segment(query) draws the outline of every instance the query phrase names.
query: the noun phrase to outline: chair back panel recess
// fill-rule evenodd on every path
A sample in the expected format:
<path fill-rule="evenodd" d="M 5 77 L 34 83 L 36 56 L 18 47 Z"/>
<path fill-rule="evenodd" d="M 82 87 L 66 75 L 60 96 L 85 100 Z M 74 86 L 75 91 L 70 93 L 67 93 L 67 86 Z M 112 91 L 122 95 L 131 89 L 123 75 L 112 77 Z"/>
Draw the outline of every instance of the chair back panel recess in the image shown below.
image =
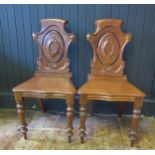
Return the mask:
<path fill-rule="evenodd" d="M 96 27 L 96 32 L 92 34 L 88 34 L 87 36 L 88 42 L 89 40 L 93 49 L 93 59 L 91 63 L 91 74 L 89 75 L 97 76 L 101 76 L 105 75 L 110 76 L 119 76 L 123 75 L 124 67 L 125 67 L 125 63 L 123 60 L 123 53 L 125 46 L 132 38 L 131 34 L 126 34 L 121 31 L 121 27 L 123 23 L 123 21 L 121 20 L 106 19 L 102 20 L 97 20 L 96 23 L 97 29 Z"/>
<path fill-rule="evenodd" d="M 69 60 L 67 56 L 68 49 L 70 44 L 74 39 L 74 35 L 72 34 L 67 33 L 64 29 L 65 24 L 66 24 L 69 22 L 65 20 L 53 19 L 43 19 L 42 21 L 41 19 L 42 28 L 40 33 L 33 33 L 33 39 L 37 42 L 39 49 L 39 56 L 37 61 L 38 67 L 38 72 L 42 72 L 59 73 L 65 73 L 69 72 Z"/>

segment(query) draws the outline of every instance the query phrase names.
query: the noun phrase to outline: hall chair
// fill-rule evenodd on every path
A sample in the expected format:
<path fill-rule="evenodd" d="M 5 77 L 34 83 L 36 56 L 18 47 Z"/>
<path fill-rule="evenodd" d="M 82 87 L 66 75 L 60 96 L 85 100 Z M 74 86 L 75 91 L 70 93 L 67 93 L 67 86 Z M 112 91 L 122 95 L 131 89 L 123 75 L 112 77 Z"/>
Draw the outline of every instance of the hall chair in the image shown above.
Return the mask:
<path fill-rule="evenodd" d="M 130 138 L 130 146 L 134 146 L 136 138 L 136 132 L 141 111 L 141 108 L 143 103 L 143 99 L 145 95 L 144 93 L 127 81 L 127 77 L 124 72 L 125 63 L 123 59 L 123 55 L 124 49 L 127 43 L 132 40 L 131 34 L 126 34 L 121 31 L 121 27 L 123 23 L 123 21 L 115 19 L 102 19 L 96 21 L 96 32 L 91 34 L 87 34 L 87 39 L 90 43 L 92 47 L 93 53 L 93 58 L 91 62 L 91 72 L 88 76 L 88 80 L 79 88 L 78 93 L 80 97 L 80 137 L 81 143 L 84 143 L 84 138 L 86 135 L 85 131 L 86 129 L 85 120 L 86 122 L 86 102 L 92 104 L 93 100 L 98 100 L 119 102 L 123 104 L 125 102 L 131 102 L 133 105 L 133 113 L 131 125 Z"/>
<path fill-rule="evenodd" d="M 21 133 L 23 133 L 25 139 L 27 139 L 27 130 L 28 132 L 27 124 L 25 118 L 25 107 L 23 102 L 25 98 L 29 97 L 32 98 L 36 98 L 39 102 L 40 107 L 44 113 L 46 110 L 43 100 L 46 99 L 63 99 L 66 101 L 67 119 L 67 132 L 68 142 L 71 142 L 71 138 L 73 134 L 73 124 L 72 126 L 74 107 L 74 97 L 76 90 L 71 80 L 71 74 L 69 71 L 69 60 L 67 55 L 69 46 L 70 44 L 75 38 L 73 34 L 70 34 L 65 31 L 64 28 L 68 21 L 59 19 L 43 19 L 41 21 L 42 27 L 41 32 L 37 33 L 33 33 L 33 38 L 36 42 L 38 46 L 39 50 L 39 56 L 37 60 L 38 69 L 37 69 L 32 78 L 16 86 L 13 90 L 15 99 L 17 106 L 17 110 L 20 121 L 22 125 L 20 129 Z M 55 103 L 50 103 L 53 104 Z"/>

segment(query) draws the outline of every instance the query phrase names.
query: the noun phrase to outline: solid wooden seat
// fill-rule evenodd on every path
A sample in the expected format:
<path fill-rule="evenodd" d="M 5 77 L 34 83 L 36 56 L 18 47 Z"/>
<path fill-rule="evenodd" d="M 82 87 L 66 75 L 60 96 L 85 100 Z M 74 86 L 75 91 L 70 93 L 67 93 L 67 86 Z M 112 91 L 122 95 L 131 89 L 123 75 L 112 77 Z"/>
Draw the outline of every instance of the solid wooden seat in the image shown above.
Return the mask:
<path fill-rule="evenodd" d="M 130 145 L 133 146 L 136 139 L 136 131 L 140 114 L 140 108 L 142 107 L 143 101 L 145 94 L 137 88 L 128 82 L 127 78 L 124 72 L 125 63 L 123 59 L 123 53 L 125 46 L 132 38 L 131 34 L 126 34 L 121 31 L 121 26 L 123 22 L 121 20 L 113 19 L 105 19 L 101 20 L 97 20 L 96 23 L 97 27 L 95 33 L 87 35 L 87 39 L 91 44 L 93 51 L 93 58 L 91 64 L 91 72 L 86 83 L 79 88 L 78 93 L 80 96 L 80 135 L 81 143 L 85 142 L 84 141 L 86 126 L 85 127 L 86 111 L 86 104 L 88 100 L 91 106 L 91 112 L 92 110 L 92 101 L 95 100 L 114 101 L 122 103 L 127 102 L 132 102 L 134 108 L 133 113 L 132 124 L 132 128 L 130 134 Z M 121 105 L 120 112 L 124 109 Z"/>
<path fill-rule="evenodd" d="M 39 97 L 37 94 L 45 94 L 45 98 L 47 93 L 47 95 L 57 94 L 61 94 L 63 95 L 70 94 L 75 94 L 76 92 L 76 90 L 71 81 L 68 77 L 64 78 L 66 77 L 51 75 L 46 76 L 44 75 L 35 75 L 34 77 L 29 80 L 24 82 L 21 84 L 17 86 L 12 90 L 15 92 L 23 92 L 25 97 L 26 95 L 27 94 L 34 93 L 33 97 L 36 93 L 36 97 L 38 96 Z"/>
<path fill-rule="evenodd" d="M 89 79 L 78 91 L 79 94 L 84 94 L 89 95 L 88 98 L 91 98 L 92 95 L 97 95 L 103 97 L 104 95 L 104 99 L 108 101 L 112 101 L 110 100 L 114 99 L 110 97 L 116 97 L 115 101 L 125 100 L 125 102 L 127 97 L 127 100 L 131 99 L 131 101 L 134 101 L 134 97 L 138 97 L 145 96 L 145 94 L 138 89 L 127 81 L 127 80 L 123 78 L 121 79 L 118 77 L 110 77 L 108 78 L 99 78 Z"/>
<path fill-rule="evenodd" d="M 27 124 L 25 118 L 25 110 L 23 100 L 26 97 L 30 97 L 37 98 L 39 102 L 39 105 L 42 111 L 46 111 L 43 101 L 43 99 L 65 99 L 66 101 L 67 109 L 66 107 L 67 113 L 67 131 L 68 141 L 71 142 L 71 138 L 73 134 L 72 129 L 73 131 L 73 124 L 72 126 L 74 107 L 74 97 L 76 90 L 74 86 L 71 81 L 71 74 L 69 71 L 69 60 L 67 55 L 69 44 L 75 39 L 74 35 L 67 33 L 64 29 L 65 24 L 67 24 L 67 20 L 53 19 L 45 19 L 41 20 L 42 28 L 40 33 L 33 34 L 33 38 L 36 42 L 39 48 L 39 56 L 37 60 L 38 68 L 36 72 L 32 78 L 13 88 L 13 90 L 17 106 L 19 118 L 22 124 L 21 131 L 23 134 L 25 139 L 27 139 Z"/>

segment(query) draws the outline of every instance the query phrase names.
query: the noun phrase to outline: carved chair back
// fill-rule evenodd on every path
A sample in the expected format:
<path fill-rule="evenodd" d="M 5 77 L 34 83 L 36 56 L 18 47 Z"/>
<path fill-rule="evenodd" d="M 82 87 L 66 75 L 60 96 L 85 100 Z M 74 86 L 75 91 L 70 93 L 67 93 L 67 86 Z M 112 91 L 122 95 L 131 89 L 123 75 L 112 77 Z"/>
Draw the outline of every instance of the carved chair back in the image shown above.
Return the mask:
<path fill-rule="evenodd" d="M 97 29 L 96 27 L 96 32 L 92 34 L 88 34 L 87 36 L 87 40 L 90 41 L 93 51 L 93 58 L 91 64 L 91 75 L 99 77 L 102 76 L 123 76 L 123 74 L 125 63 L 123 59 L 123 54 L 125 46 L 132 38 L 133 37 L 129 34 L 126 34 L 121 31 L 121 28 L 123 21 L 115 19 L 104 19 L 102 20 L 97 20 L 96 23 Z"/>
<path fill-rule="evenodd" d="M 67 33 L 64 29 L 65 24 L 66 24 L 69 22 L 65 20 L 55 19 L 43 19 L 45 20 L 41 20 L 42 27 L 40 33 L 33 33 L 33 38 L 36 42 L 39 48 L 39 56 L 37 60 L 38 67 L 38 71 L 37 72 L 45 73 L 64 74 L 69 72 L 69 60 L 67 54 L 70 43 L 74 40 L 74 35 L 72 34 Z"/>

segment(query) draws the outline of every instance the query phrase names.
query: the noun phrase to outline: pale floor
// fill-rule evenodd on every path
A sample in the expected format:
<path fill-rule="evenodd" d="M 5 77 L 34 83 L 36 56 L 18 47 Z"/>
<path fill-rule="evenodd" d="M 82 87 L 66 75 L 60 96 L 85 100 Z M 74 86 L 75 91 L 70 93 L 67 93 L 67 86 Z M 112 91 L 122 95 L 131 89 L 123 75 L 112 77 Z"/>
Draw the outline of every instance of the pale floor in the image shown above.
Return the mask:
<path fill-rule="evenodd" d="M 53 149 L 92 149 L 155 149 L 155 118 L 151 117 L 144 117 L 142 114 L 139 126 L 138 135 L 138 139 L 135 147 L 133 148 L 129 147 L 129 138 L 128 136 L 130 128 L 130 116 L 123 116 L 122 118 L 118 118 L 117 115 L 107 115 L 95 114 L 92 116 L 88 116 L 86 125 L 87 127 L 87 136 L 84 144 L 80 144 L 78 133 L 79 123 L 79 117 L 75 115 L 74 124 L 74 133 L 73 140 L 71 144 L 67 143 L 67 140 L 65 131 L 66 123 L 66 119 L 65 114 L 53 114 L 50 112 L 44 113 L 37 111 L 28 111 L 26 116 L 29 127 L 28 140 L 24 140 L 20 133 L 18 132 L 17 127 L 19 127 L 19 124 L 16 112 L 17 111 L 12 109 L 5 110 L 7 109 L 0 109 L 0 149 L 21 149 L 25 150 L 34 149 L 48 149 L 46 150 Z"/>

